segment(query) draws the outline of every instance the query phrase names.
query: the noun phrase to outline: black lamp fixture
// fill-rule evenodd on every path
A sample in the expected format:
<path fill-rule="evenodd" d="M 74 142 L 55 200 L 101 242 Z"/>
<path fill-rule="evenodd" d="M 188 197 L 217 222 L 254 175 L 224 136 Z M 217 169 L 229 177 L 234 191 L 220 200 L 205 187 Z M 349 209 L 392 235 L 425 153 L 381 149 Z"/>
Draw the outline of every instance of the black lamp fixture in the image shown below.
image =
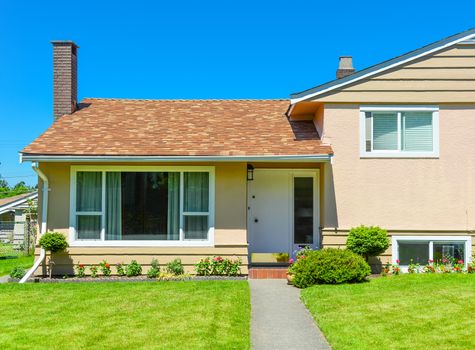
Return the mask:
<path fill-rule="evenodd" d="M 254 167 L 250 164 L 248 164 L 247 167 L 247 179 L 248 181 L 252 181 L 254 178 Z"/>

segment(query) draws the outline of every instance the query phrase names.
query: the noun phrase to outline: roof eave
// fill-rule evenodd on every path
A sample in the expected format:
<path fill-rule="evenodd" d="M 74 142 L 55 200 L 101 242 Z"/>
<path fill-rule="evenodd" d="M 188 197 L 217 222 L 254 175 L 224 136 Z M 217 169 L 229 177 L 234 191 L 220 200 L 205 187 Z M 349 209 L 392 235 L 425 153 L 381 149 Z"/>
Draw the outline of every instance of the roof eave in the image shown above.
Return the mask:
<path fill-rule="evenodd" d="M 97 163 L 120 162 L 202 162 L 210 161 L 217 162 L 248 162 L 252 161 L 257 162 L 293 162 L 297 161 L 302 162 L 329 162 L 333 155 L 329 154 L 290 155 L 272 155 L 250 156 L 131 156 L 109 155 L 53 155 L 31 154 L 22 154 L 22 162 L 30 161 L 33 162 L 93 162 Z"/>

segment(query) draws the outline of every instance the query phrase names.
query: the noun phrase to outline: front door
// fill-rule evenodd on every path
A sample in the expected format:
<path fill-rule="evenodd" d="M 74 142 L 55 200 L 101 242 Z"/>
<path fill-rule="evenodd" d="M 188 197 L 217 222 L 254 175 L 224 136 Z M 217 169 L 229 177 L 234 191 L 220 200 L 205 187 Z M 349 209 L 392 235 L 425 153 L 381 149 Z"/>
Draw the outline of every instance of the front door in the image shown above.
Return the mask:
<path fill-rule="evenodd" d="M 253 255 L 265 253 L 270 257 L 285 253 L 292 257 L 294 251 L 305 245 L 317 247 L 319 210 L 318 203 L 318 170 L 261 169 L 254 169 L 254 180 L 248 182 L 248 231 L 249 251 L 253 262 Z"/>

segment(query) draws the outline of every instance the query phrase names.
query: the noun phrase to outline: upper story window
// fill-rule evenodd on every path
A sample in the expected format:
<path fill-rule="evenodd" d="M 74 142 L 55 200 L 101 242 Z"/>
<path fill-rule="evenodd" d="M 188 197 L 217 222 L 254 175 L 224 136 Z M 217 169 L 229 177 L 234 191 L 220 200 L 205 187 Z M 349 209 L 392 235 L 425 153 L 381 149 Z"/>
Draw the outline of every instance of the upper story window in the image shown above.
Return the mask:
<path fill-rule="evenodd" d="M 439 151 L 439 123 L 438 108 L 433 106 L 362 106 L 360 109 L 360 155 L 363 157 L 438 157 Z"/>

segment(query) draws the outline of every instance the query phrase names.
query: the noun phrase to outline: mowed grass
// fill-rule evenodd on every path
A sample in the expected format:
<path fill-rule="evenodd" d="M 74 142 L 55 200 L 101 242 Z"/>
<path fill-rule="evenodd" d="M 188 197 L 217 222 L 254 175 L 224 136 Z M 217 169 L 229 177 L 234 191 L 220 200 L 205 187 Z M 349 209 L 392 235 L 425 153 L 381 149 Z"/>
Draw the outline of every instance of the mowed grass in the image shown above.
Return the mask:
<path fill-rule="evenodd" d="M 184 282 L 143 282 L 75 283 L 53 284 L 0 284 L 0 349 L 250 349 L 250 303 L 249 290 L 247 281 L 186 281 Z"/>
<path fill-rule="evenodd" d="M 23 267 L 26 270 L 32 266 L 34 261 L 34 255 L 26 256 L 21 255 L 16 258 L 0 259 L 0 276 L 9 275 L 13 268 L 17 266 Z"/>
<path fill-rule="evenodd" d="M 377 278 L 366 283 L 349 285 L 320 285 L 303 290 L 301 296 L 334 350 L 349 349 L 445 349 L 475 349 L 475 275 L 465 275 L 459 274 L 441 275 L 420 274 Z"/>

